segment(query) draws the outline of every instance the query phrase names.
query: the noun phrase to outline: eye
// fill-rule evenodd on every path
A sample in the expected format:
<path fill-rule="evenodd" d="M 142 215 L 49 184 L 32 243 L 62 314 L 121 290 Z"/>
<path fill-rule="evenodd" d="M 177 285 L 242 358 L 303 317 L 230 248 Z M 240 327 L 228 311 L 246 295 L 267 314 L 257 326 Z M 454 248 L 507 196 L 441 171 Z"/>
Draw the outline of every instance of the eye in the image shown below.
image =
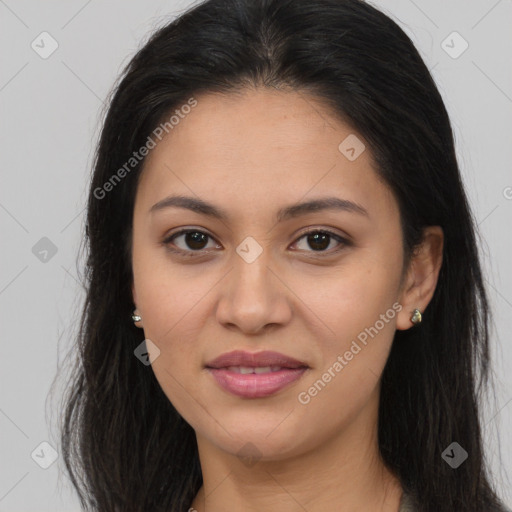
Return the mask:
<path fill-rule="evenodd" d="M 163 242 L 172 252 L 187 253 L 199 252 L 209 248 L 207 245 L 208 239 L 214 240 L 211 236 L 206 233 L 199 230 L 191 229 L 186 230 L 182 230 L 166 238 Z M 171 248 L 172 245 L 176 246 L 178 250 Z M 214 247 L 219 248 L 220 246 L 214 244 Z M 182 239 L 179 243 L 175 241 Z"/>
<path fill-rule="evenodd" d="M 306 250 L 307 252 L 318 252 L 322 253 L 326 252 L 333 253 L 339 251 L 341 247 L 350 245 L 350 242 L 344 238 L 328 230 L 314 229 L 307 232 L 302 235 L 295 244 L 299 244 L 302 239 L 306 239 L 304 245 L 314 250 L 308 251 L 308 249 L 303 247 L 299 247 L 300 250 Z M 331 251 L 325 251 L 332 245 L 330 244 L 334 241 L 338 243 L 338 248 Z"/>
<path fill-rule="evenodd" d="M 208 247 L 208 240 L 214 241 L 213 237 L 202 231 L 195 229 L 185 229 L 177 232 L 164 239 L 163 243 L 171 252 L 178 253 L 185 256 L 192 256 L 212 247 Z M 326 253 L 330 254 L 335 253 L 345 246 L 349 246 L 350 242 L 346 239 L 328 230 L 316 229 L 304 233 L 298 238 L 294 245 L 299 244 L 301 240 L 305 239 L 305 245 L 309 246 L 312 250 L 302 247 L 298 248 L 307 252 Z M 337 249 L 327 251 L 332 244 L 334 240 L 338 245 Z M 213 247 L 218 249 L 222 247 L 217 243 L 213 243 Z"/>

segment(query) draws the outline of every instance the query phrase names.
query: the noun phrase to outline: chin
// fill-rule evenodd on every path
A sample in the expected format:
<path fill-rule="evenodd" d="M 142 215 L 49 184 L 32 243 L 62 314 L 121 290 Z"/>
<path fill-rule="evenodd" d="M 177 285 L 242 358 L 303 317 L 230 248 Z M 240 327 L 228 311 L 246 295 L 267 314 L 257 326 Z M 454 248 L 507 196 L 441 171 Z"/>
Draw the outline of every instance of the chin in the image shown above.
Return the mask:
<path fill-rule="evenodd" d="M 211 431 L 212 424 L 210 420 L 206 425 L 207 431 L 200 429 L 195 431 L 199 437 L 203 437 L 223 451 L 242 458 L 256 459 L 264 461 L 273 461 L 284 460 L 314 448 L 314 435 L 310 436 L 305 435 L 304 425 L 294 427 L 278 425 L 284 419 L 282 415 L 278 421 L 258 422 L 257 418 L 238 419 L 232 423 L 224 421 L 221 427 L 216 425 L 215 431 Z"/>

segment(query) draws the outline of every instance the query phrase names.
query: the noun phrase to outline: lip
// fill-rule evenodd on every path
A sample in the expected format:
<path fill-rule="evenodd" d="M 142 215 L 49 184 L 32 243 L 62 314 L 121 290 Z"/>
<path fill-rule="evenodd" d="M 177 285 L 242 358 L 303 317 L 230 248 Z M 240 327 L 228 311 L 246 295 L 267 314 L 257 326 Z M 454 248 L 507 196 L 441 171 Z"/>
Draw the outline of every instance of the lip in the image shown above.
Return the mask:
<path fill-rule="evenodd" d="M 237 396 L 245 398 L 260 398 L 271 396 L 299 379 L 310 368 L 306 363 L 277 352 L 267 351 L 252 353 L 244 351 L 234 351 L 221 355 L 207 364 L 206 368 L 221 388 Z M 235 366 L 257 367 L 280 366 L 281 370 L 258 374 L 254 373 L 248 374 L 241 374 L 229 368 Z"/>
<path fill-rule="evenodd" d="M 263 351 L 255 353 L 240 350 L 236 350 L 231 352 L 222 354 L 205 365 L 208 368 L 218 369 L 233 366 L 261 367 L 272 366 L 278 366 L 291 369 L 304 368 L 309 367 L 306 363 L 280 353 L 272 351 Z"/>

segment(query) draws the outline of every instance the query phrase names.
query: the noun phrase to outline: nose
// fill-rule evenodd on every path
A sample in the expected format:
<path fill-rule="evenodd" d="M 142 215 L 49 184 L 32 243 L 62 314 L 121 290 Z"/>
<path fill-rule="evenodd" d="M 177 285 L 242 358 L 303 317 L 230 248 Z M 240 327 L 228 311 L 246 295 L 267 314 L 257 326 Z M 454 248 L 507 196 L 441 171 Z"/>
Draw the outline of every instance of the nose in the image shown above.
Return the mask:
<path fill-rule="evenodd" d="M 268 257 L 268 250 L 264 250 L 254 261 L 248 262 L 238 255 L 234 255 L 233 262 L 234 266 L 225 278 L 216 311 L 217 320 L 226 328 L 233 330 L 238 330 L 245 334 L 254 334 L 265 333 L 269 330 L 285 325 L 290 322 L 292 316 L 291 293 L 285 284 L 284 280 Z"/>

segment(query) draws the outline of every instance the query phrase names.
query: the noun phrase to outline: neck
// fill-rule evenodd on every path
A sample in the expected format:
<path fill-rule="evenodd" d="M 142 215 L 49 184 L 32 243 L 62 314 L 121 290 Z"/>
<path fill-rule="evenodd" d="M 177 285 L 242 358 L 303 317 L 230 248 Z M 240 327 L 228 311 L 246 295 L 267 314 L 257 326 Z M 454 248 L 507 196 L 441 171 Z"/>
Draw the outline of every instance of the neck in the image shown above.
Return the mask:
<path fill-rule="evenodd" d="M 378 450 L 377 425 L 378 393 L 342 432 L 338 432 L 331 438 L 307 451 L 293 457 L 277 460 L 259 460 L 251 464 L 221 450 L 204 437 L 197 435 L 197 439 L 203 477 L 203 483 L 191 506 L 191 512 L 226 512 L 235 510 L 281 512 L 340 510 L 351 512 L 375 511 L 384 512 L 398 512 L 402 489 L 398 480 L 383 463 Z"/>

